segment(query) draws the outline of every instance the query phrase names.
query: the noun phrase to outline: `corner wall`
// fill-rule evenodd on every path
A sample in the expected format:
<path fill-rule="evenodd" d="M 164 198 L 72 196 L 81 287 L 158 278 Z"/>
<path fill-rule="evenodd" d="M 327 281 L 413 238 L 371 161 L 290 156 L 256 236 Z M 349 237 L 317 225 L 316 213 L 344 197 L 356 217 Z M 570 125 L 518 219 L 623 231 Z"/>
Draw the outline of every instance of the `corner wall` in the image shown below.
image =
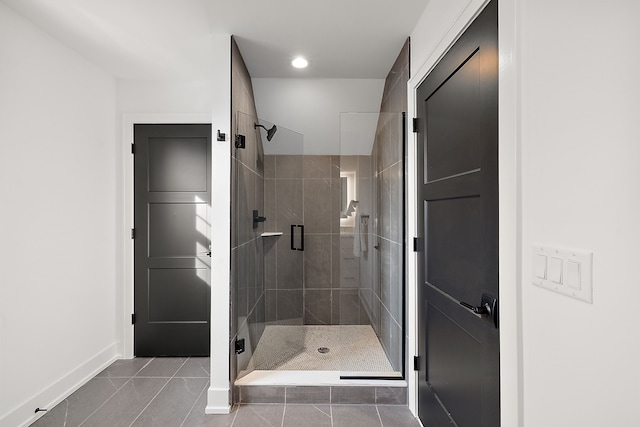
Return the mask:
<path fill-rule="evenodd" d="M 3 209 L 0 227 L 0 426 L 13 427 L 30 423 L 38 417 L 34 413 L 35 407 L 50 408 L 115 359 L 117 350 L 116 321 L 116 184 L 115 115 L 116 91 L 114 78 L 94 66 L 0 3 L 0 121 L 0 191 Z"/>

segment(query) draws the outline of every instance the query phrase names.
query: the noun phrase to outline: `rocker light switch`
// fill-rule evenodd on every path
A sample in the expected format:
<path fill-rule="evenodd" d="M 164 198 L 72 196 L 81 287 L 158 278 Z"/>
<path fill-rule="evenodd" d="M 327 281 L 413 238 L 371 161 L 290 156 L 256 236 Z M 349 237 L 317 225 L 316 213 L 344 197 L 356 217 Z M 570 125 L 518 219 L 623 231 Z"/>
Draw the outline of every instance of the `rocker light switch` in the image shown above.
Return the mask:
<path fill-rule="evenodd" d="M 562 275 L 563 261 L 561 258 L 551 257 L 549 261 L 549 270 L 548 274 L 549 274 L 548 278 L 553 282 L 558 284 L 562 284 Z"/>
<path fill-rule="evenodd" d="M 580 264 L 574 261 L 568 260 L 565 266 L 564 284 L 570 287 L 578 290 L 581 289 L 580 276 Z"/>
<path fill-rule="evenodd" d="M 589 303 L 593 303 L 593 253 L 588 251 L 553 247 L 534 243 L 531 270 L 532 284 L 569 297 Z"/>
<path fill-rule="evenodd" d="M 535 258 L 535 264 L 534 269 L 535 267 L 535 276 L 541 279 L 546 279 L 547 277 L 547 256 L 539 254 L 537 254 Z"/>

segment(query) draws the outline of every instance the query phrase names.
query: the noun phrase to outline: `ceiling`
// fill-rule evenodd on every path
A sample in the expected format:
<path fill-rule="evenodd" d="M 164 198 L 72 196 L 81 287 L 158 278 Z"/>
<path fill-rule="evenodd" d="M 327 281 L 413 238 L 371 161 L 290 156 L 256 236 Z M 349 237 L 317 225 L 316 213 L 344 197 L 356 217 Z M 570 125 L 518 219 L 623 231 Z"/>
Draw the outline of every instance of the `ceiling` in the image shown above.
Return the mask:
<path fill-rule="evenodd" d="M 120 0 L 0 0 L 50 34 L 116 77 L 124 79 L 207 79 L 216 60 L 214 39 L 218 34 L 231 34 L 235 36 L 250 73 L 255 78 L 385 78 L 406 39 L 430 0 Z M 309 68 L 302 70 L 293 69 L 289 62 L 297 55 L 305 55 L 310 62 Z"/>

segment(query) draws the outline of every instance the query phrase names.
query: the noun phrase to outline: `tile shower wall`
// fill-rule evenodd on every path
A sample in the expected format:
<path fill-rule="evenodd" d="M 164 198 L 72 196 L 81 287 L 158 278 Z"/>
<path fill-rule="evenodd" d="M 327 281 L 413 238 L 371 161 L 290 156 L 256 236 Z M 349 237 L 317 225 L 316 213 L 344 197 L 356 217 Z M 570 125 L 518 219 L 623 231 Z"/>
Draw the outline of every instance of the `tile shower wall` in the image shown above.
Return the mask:
<path fill-rule="evenodd" d="M 231 328 L 229 348 L 232 364 L 231 381 L 235 380 L 237 372 L 243 370 L 264 329 L 265 308 L 263 243 L 260 234 L 263 230 L 263 223 L 259 224 L 259 228 L 253 229 L 253 210 L 259 210 L 261 215 L 264 204 L 264 158 L 260 134 L 253 127 L 256 115 L 256 110 L 250 76 L 235 42 L 232 38 L 232 136 L 227 136 L 231 149 L 232 172 L 231 255 Z M 234 344 L 236 337 L 245 339 L 247 349 L 246 356 L 236 359 Z M 246 149 L 235 149 L 233 140 L 236 133 L 246 136 Z"/>
<path fill-rule="evenodd" d="M 404 270 L 404 197 L 403 191 L 405 182 L 404 167 L 406 160 L 402 113 L 407 106 L 406 87 L 409 76 L 409 41 L 407 41 L 386 79 L 380 113 L 372 155 L 375 220 L 374 237 L 379 253 L 373 271 L 374 276 L 373 287 L 370 294 L 362 294 L 371 298 L 366 300 L 366 305 L 371 315 L 371 321 L 395 370 L 402 369 Z"/>
<path fill-rule="evenodd" d="M 282 236 L 269 239 L 265 246 L 266 321 L 281 324 L 328 325 L 349 324 L 364 324 L 369 322 L 360 305 L 357 284 L 345 285 L 340 279 L 341 241 L 339 216 L 341 207 L 340 198 L 340 156 L 265 155 L 265 216 L 276 218 L 275 225 L 267 223 L 267 227 L 275 226 L 272 231 L 284 232 Z M 304 251 L 291 251 L 291 224 L 304 224 Z"/>

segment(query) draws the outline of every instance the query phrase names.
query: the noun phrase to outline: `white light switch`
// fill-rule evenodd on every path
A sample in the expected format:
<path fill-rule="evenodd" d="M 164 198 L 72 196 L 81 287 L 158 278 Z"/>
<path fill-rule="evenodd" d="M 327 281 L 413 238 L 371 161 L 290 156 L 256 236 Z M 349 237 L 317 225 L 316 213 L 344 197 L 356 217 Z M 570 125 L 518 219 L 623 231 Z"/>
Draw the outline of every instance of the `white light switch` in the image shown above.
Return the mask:
<path fill-rule="evenodd" d="M 547 273 L 547 256 L 539 254 L 536 254 L 535 261 L 535 271 L 536 277 L 537 277 L 541 279 L 546 279 Z"/>
<path fill-rule="evenodd" d="M 593 284 L 592 280 L 593 260 L 593 253 L 582 250 L 566 249 L 547 246 L 540 244 L 534 244 L 533 251 L 531 275 L 533 284 L 560 294 L 590 303 L 593 303 Z"/>
<path fill-rule="evenodd" d="M 564 284 L 570 287 L 578 290 L 581 289 L 580 274 L 580 263 L 570 260 L 568 260 L 565 266 Z"/>
<path fill-rule="evenodd" d="M 549 272 L 548 278 L 553 282 L 558 284 L 562 284 L 562 277 L 563 259 L 555 257 L 551 257 L 549 261 Z"/>

